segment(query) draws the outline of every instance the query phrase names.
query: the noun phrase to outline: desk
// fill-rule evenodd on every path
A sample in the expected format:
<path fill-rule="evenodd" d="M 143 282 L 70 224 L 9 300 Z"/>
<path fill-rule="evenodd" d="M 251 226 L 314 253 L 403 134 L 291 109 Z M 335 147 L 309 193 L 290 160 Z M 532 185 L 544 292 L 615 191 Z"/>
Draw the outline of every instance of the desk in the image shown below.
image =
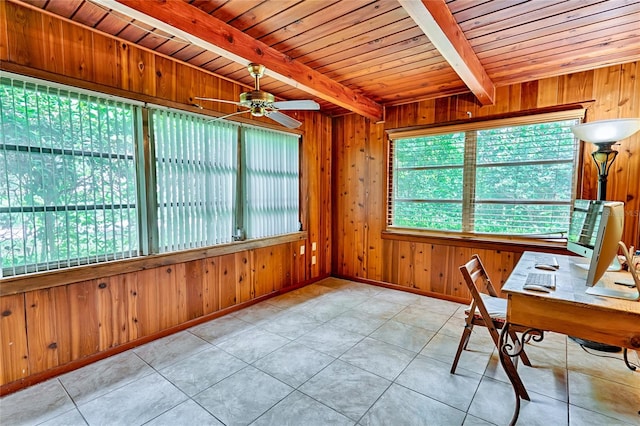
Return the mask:
<path fill-rule="evenodd" d="M 533 272 L 540 273 L 545 272 L 534 268 L 537 259 L 543 259 L 552 255 L 533 252 L 525 252 L 501 290 L 507 295 L 507 318 L 501 334 L 501 343 L 500 362 L 505 368 L 505 357 L 509 357 L 506 335 L 510 324 L 516 324 L 536 330 L 551 331 L 598 342 L 636 350 L 640 350 L 640 301 L 629 301 L 585 294 L 587 271 L 576 266 L 587 261 L 580 257 L 554 255 L 560 266 L 557 272 L 547 272 L 556 275 L 556 290 L 549 293 L 527 291 L 522 288 L 528 273 Z M 509 376 L 516 395 L 516 408 L 511 424 L 515 424 L 519 413 L 520 395 L 515 389 L 515 381 L 520 379 Z M 613 283 L 620 273 L 607 273 L 603 279 L 605 285 L 621 288 Z"/>

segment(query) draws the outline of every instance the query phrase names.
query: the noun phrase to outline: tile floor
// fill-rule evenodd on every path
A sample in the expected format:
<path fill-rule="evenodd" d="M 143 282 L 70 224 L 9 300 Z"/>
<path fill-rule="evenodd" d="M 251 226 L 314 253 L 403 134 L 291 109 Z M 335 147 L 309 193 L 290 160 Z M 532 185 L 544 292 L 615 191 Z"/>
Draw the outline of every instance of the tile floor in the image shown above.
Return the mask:
<path fill-rule="evenodd" d="M 448 373 L 462 329 L 464 305 L 338 279 L 330 278 L 207 323 L 136 348 L 0 399 L 0 424 L 5 425 L 248 425 L 467 425 L 508 424 L 513 410 L 515 399 L 485 328 L 477 328 L 454 376 Z M 640 423 L 640 372 L 630 372 L 620 360 L 592 356 L 562 335 L 548 334 L 542 342 L 527 346 L 534 367 L 519 366 L 519 371 L 532 399 L 523 403 L 518 425 L 623 425 Z M 630 360 L 639 362 L 634 351 Z"/>

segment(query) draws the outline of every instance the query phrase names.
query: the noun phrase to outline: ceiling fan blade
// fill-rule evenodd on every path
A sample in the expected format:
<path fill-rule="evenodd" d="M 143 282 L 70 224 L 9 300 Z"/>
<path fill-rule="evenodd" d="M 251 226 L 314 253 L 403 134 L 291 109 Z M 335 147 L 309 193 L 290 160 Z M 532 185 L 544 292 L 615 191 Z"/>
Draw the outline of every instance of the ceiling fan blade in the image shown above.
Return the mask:
<path fill-rule="evenodd" d="M 284 126 L 291 129 L 298 128 L 302 123 L 296 120 L 285 114 L 278 111 L 266 111 L 264 115 Z"/>
<path fill-rule="evenodd" d="M 282 101 L 274 102 L 273 105 L 274 108 L 282 110 L 319 110 L 320 108 L 318 103 L 312 100 L 294 100 L 290 101 Z"/>
<path fill-rule="evenodd" d="M 247 110 L 243 111 L 240 111 L 233 113 L 228 114 L 223 116 L 214 118 L 208 121 L 211 122 L 217 121 L 233 116 L 243 114 L 251 112 L 251 110 Z"/>
<path fill-rule="evenodd" d="M 194 99 L 200 100 L 217 102 L 224 103 L 232 104 L 237 105 L 241 105 L 239 102 L 226 100 L 212 98 L 198 97 L 194 97 Z"/>

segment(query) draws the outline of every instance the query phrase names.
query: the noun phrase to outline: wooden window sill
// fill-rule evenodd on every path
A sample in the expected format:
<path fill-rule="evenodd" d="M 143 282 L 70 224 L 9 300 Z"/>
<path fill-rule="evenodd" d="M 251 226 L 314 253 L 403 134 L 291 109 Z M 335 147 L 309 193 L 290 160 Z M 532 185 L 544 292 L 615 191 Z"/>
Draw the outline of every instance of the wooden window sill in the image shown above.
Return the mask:
<path fill-rule="evenodd" d="M 566 241 L 536 240 L 512 237 L 493 237 L 489 235 L 458 235 L 451 233 L 443 233 L 402 228 L 395 228 L 382 231 L 382 238 L 388 240 L 392 240 L 461 247 L 467 247 L 492 250 L 501 250 L 514 252 L 537 251 L 559 254 L 570 254 L 566 249 Z"/>

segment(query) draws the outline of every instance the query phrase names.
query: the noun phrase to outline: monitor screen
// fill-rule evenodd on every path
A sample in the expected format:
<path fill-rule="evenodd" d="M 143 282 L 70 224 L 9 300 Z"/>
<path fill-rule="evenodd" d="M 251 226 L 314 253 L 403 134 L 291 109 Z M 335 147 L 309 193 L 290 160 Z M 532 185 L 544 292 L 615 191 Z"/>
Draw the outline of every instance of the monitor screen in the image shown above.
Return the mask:
<path fill-rule="evenodd" d="M 596 240 L 604 205 L 603 201 L 578 199 L 574 201 L 570 222 L 570 226 L 567 238 L 567 249 L 573 253 L 591 259 Z"/>

